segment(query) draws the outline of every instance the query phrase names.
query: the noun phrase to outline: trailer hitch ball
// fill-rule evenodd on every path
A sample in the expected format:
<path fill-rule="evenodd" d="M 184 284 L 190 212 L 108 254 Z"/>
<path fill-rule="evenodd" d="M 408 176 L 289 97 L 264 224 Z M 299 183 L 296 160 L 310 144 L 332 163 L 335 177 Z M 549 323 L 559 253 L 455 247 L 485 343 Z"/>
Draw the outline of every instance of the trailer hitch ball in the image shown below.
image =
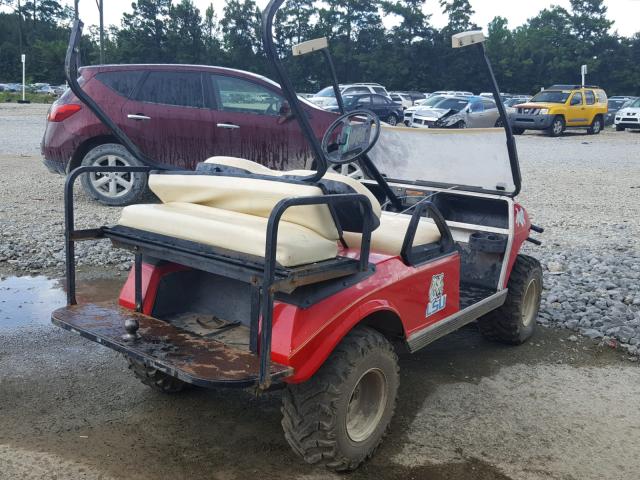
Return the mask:
<path fill-rule="evenodd" d="M 127 333 L 122 336 L 123 340 L 129 342 L 133 342 L 139 339 L 138 328 L 139 330 L 139 323 L 137 319 L 133 318 L 127 318 L 124 325 Z"/>

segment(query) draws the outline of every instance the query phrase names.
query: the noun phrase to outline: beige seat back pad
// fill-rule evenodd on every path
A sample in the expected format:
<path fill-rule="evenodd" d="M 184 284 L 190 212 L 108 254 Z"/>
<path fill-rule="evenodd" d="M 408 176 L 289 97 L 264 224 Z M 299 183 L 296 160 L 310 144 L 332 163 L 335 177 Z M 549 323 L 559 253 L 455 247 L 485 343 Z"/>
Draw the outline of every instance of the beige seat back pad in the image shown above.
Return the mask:
<path fill-rule="evenodd" d="M 373 252 L 396 256 L 400 254 L 405 235 L 411 219 L 411 215 L 407 214 L 401 214 L 390 212 L 383 212 L 380 221 L 380 225 L 376 230 L 372 232 L 371 251 Z M 413 246 L 423 245 L 436 242 L 441 239 L 441 235 L 436 225 L 427 218 L 423 218 L 419 222 L 414 241 Z M 362 237 L 362 233 L 344 232 L 344 239 L 350 248 L 360 248 Z"/>
<path fill-rule="evenodd" d="M 190 203 L 264 218 L 268 218 L 276 204 L 283 199 L 293 197 L 323 196 L 322 190 L 315 186 L 294 184 L 262 179 L 209 175 L 154 174 L 149 176 L 149 187 L 160 199 L 163 203 Z M 339 238 L 335 223 L 326 204 L 292 207 L 285 211 L 282 220 L 307 228 L 327 239 L 335 240 Z"/>
<path fill-rule="evenodd" d="M 309 170 L 302 170 L 280 171 L 274 170 L 252 161 L 235 157 L 218 156 L 207 159 L 204 163 L 216 164 L 223 165 L 248 171 L 255 174 L 275 176 L 280 177 L 286 175 L 305 177 L 310 176 L 316 172 Z M 351 188 L 355 192 L 367 196 L 371 203 L 374 214 L 379 218 L 381 214 L 381 207 L 379 201 L 367 187 L 357 180 L 334 172 L 326 172 L 323 178 L 329 180 L 342 183 Z"/>
<path fill-rule="evenodd" d="M 266 240 L 267 218 L 190 203 L 177 203 L 131 205 L 123 209 L 119 224 L 124 226 L 212 246 L 257 257 L 264 258 Z M 288 267 L 307 264 L 335 258 L 338 252 L 337 241 L 325 238 L 307 227 L 281 220 L 279 227 L 276 254 L 276 260 L 281 266 Z"/>

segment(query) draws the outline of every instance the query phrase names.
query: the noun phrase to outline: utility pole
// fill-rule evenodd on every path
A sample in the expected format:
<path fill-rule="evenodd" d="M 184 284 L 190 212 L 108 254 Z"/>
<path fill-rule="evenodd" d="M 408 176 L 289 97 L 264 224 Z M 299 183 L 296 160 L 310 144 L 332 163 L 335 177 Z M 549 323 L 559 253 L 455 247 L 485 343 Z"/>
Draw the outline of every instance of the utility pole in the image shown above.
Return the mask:
<path fill-rule="evenodd" d="M 588 72 L 588 68 L 587 65 L 582 65 L 581 69 L 582 81 L 582 87 L 584 87 L 586 82 L 586 76 Z"/>
<path fill-rule="evenodd" d="M 97 0 L 99 12 L 99 46 L 100 60 L 100 64 L 105 64 L 104 53 L 104 29 L 103 6 L 103 0 Z"/>
<path fill-rule="evenodd" d="M 74 0 L 74 11 L 75 19 L 78 19 L 79 17 L 79 0 Z"/>

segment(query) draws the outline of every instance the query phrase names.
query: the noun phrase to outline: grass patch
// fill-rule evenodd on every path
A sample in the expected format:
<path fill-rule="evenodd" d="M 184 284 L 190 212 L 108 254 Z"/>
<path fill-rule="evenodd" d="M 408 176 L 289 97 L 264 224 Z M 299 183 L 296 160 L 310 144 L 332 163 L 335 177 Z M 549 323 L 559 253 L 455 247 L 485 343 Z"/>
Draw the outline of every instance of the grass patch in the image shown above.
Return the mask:
<path fill-rule="evenodd" d="M 32 103 L 49 104 L 53 103 L 58 97 L 51 95 L 34 93 L 26 92 L 25 98 Z M 0 103 L 16 103 L 22 99 L 22 93 L 14 92 L 0 92 Z"/>

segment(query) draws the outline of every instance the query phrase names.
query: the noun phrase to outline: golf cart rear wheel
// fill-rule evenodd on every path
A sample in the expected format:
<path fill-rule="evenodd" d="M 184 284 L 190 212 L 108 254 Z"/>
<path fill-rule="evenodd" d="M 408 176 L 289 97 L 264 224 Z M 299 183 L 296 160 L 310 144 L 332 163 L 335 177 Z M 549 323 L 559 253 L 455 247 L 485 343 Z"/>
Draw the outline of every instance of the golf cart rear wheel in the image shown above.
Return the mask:
<path fill-rule="evenodd" d="M 335 471 L 347 471 L 355 469 L 365 460 L 371 456 L 382 441 L 394 412 L 399 382 L 399 372 L 397 356 L 388 340 L 375 330 L 365 327 L 357 327 L 345 337 L 319 371 L 307 382 L 297 385 L 290 385 L 284 393 L 282 410 L 283 416 L 282 425 L 288 442 L 294 451 L 310 464 L 322 464 Z"/>
<path fill-rule="evenodd" d="M 566 125 L 564 118 L 559 115 L 554 118 L 552 123 L 550 127 L 549 127 L 547 131 L 548 135 L 552 137 L 556 137 L 560 136 L 564 132 Z"/>
<path fill-rule="evenodd" d="M 526 255 L 518 255 L 512 270 L 508 285 L 508 293 L 505 303 L 499 308 L 478 319 L 479 330 L 485 338 L 490 340 L 513 345 L 518 345 L 527 341 L 534 333 L 540 304 L 542 289 L 542 270 L 539 261 Z"/>
<path fill-rule="evenodd" d="M 596 135 L 600 133 L 602 131 L 603 127 L 603 121 L 601 117 L 600 116 L 596 116 L 593 121 L 591 125 L 588 129 L 588 134 L 592 135 Z"/>
<path fill-rule="evenodd" d="M 144 173 L 126 173 L 112 172 L 102 173 L 92 172 L 81 175 L 81 183 L 86 193 L 94 199 L 106 205 L 113 206 L 123 206 L 136 202 L 146 190 L 148 176 Z M 106 166 L 113 167 L 142 166 L 142 164 L 127 151 L 125 147 L 119 144 L 107 143 L 93 148 L 87 153 L 82 161 L 82 166 Z"/>
<path fill-rule="evenodd" d="M 144 384 L 159 392 L 167 394 L 175 394 L 191 387 L 191 385 L 156 369 L 145 365 L 143 363 L 133 359 L 131 357 L 127 357 L 129 368 L 138 379 Z"/>

